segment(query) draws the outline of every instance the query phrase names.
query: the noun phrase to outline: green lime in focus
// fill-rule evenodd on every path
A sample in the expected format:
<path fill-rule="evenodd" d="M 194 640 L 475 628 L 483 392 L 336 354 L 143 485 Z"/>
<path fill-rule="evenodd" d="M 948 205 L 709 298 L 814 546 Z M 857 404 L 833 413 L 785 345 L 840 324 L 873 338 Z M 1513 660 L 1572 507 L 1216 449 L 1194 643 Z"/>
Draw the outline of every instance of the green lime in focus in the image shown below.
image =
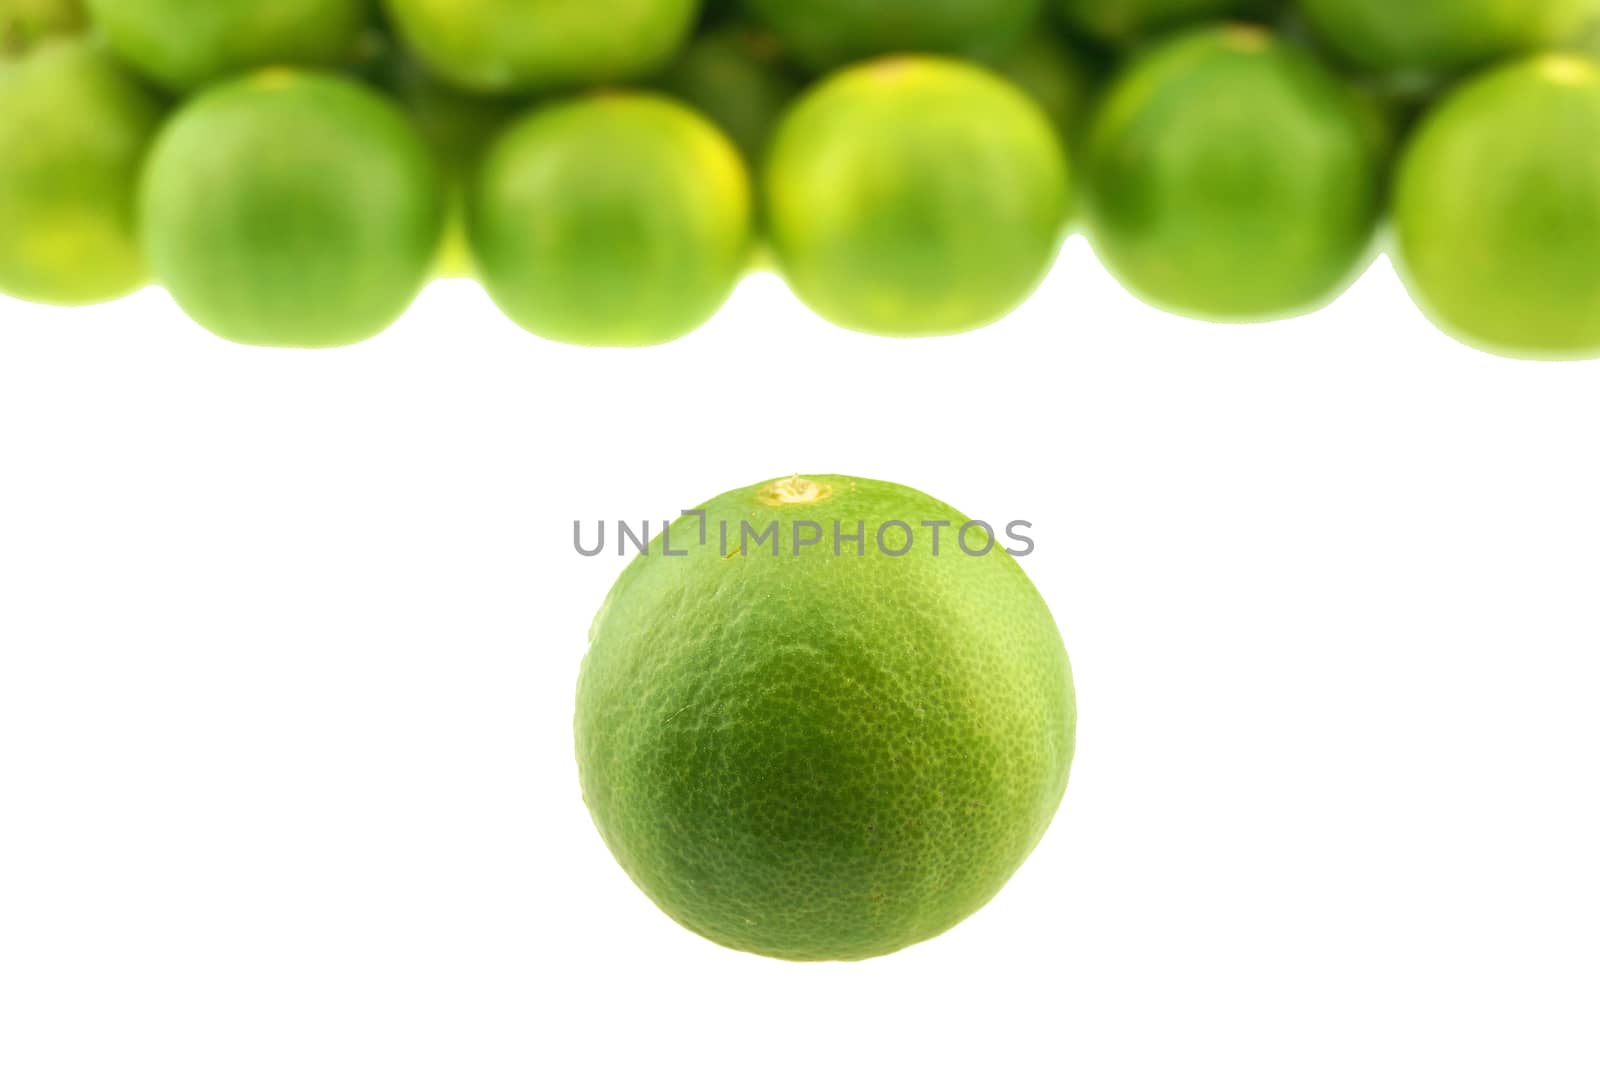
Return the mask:
<path fill-rule="evenodd" d="M 792 477 L 732 492 L 703 506 L 704 522 L 692 514 L 671 526 L 671 557 L 659 539 L 623 573 L 595 619 L 578 686 L 575 745 L 584 796 L 600 833 L 627 874 L 661 909 L 686 928 L 730 948 L 793 961 L 856 960 L 890 953 L 941 934 L 993 899 L 1040 841 L 1063 797 L 1074 752 L 1076 708 L 1069 661 L 1050 611 L 1015 560 L 986 540 L 956 509 L 900 485 L 839 476 Z M 754 548 L 743 531 L 768 532 L 771 539 Z M 945 524 L 935 552 L 927 524 Z M 835 534 L 862 536 L 862 546 L 836 543 Z"/>
<path fill-rule="evenodd" d="M 893 56 L 833 75 L 802 98 L 784 120 L 770 148 L 764 178 L 768 228 L 780 265 L 798 295 L 821 316 L 841 326 L 869 333 L 911 337 L 955 333 L 994 323 L 1021 304 L 1036 288 L 1053 264 L 1070 207 L 1069 169 L 1060 136 L 1037 103 L 998 75 L 960 60 Z"/>
<path fill-rule="evenodd" d="M 1130 290 L 1149 303 L 1189 316 L 1220 321 L 1252 321 L 1286 317 L 1316 309 L 1338 296 L 1368 261 L 1381 206 L 1387 143 L 1377 111 L 1306 52 L 1261 28 L 1238 24 L 1188 32 L 1150 49 L 1118 76 L 1101 103 L 1086 142 L 1089 229 L 1098 255 Z"/>
<path fill-rule="evenodd" d="M 185 93 L 216 79 L 271 64 L 334 65 L 351 58 L 369 17 L 369 0 L 86 0 L 95 25 L 124 60 L 168 89 Z"/>
<path fill-rule="evenodd" d="M 723 305 L 743 273 L 750 254 L 753 206 L 748 169 L 733 142 L 708 120 L 674 100 L 651 93 L 613 91 L 540 107 L 513 124 L 489 149 L 469 192 L 468 211 L 470 240 L 487 290 L 505 314 L 530 332 L 559 342 L 604 347 L 638 347 L 668 342 L 699 328 Z"/>
<path fill-rule="evenodd" d="M 144 245 L 153 270 L 187 313 L 200 325 L 231 341 L 262 346 L 317 348 L 352 344 L 381 332 L 409 306 L 428 276 L 439 245 L 444 207 L 439 170 L 422 139 L 394 104 L 376 92 L 339 76 L 273 69 L 222 85 L 197 96 L 178 113 L 157 140 L 144 176 L 140 203 Z"/>
<path fill-rule="evenodd" d="M 1553 54 L 1516 62 L 1483 75 L 1453 92 L 1422 122 L 1403 157 L 1396 182 L 1394 214 L 1402 271 L 1419 303 L 1443 329 L 1470 344 L 1502 355 L 1549 359 L 1590 358 L 1600 354 L 1600 66 L 1585 56 Z"/>
<path fill-rule="evenodd" d="M 44 42 L 23 58 L 0 61 L 0 292 L 34 302 L 71 305 L 98 303 L 125 295 L 147 282 L 147 272 L 136 238 L 134 202 L 140 164 L 162 117 L 162 104 L 97 45 L 74 39 Z"/>
<path fill-rule="evenodd" d="M 390 19 L 405 44 L 439 77 L 459 88 L 482 93 L 528 93 L 633 80 L 654 75 L 670 63 L 694 30 L 701 0 L 387 0 L 383 2 Z"/>

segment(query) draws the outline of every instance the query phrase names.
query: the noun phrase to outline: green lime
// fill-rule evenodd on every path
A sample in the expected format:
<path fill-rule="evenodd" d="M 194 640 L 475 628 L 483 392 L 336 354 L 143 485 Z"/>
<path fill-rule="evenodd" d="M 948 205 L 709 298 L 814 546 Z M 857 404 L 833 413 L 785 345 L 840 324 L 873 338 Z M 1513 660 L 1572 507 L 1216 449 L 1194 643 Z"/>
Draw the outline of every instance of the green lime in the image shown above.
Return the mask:
<path fill-rule="evenodd" d="M 1421 124 L 1402 160 L 1396 182 L 1395 225 L 1403 271 L 1419 304 L 1447 331 L 1476 346 L 1505 355 L 1555 359 L 1600 356 L 1600 65 L 1574 55 L 1546 55 L 1500 68 L 1471 81 L 1446 98 Z"/>
<path fill-rule="evenodd" d="M 140 163 L 161 118 L 162 104 L 97 46 L 74 38 L 43 43 L 23 58 L 0 61 L 0 291 L 30 301 L 73 305 L 99 302 L 125 295 L 148 280 L 135 233 L 134 195 Z"/>
<path fill-rule="evenodd" d="M 721 127 L 734 141 L 752 164 L 759 162 L 782 115 L 801 88 L 800 80 L 785 69 L 782 45 L 769 31 L 733 23 L 715 28 L 697 37 L 658 82 L 659 88 L 694 107 Z"/>
<path fill-rule="evenodd" d="M 383 0 L 390 19 L 405 43 L 440 77 L 466 90 L 493 93 L 524 93 L 633 80 L 657 73 L 671 61 L 693 31 L 701 4 L 697 0 Z"/>
<path fill-rule="evenodd" d="M 41 40 L 51 37 L 76 34 L 84 29 L 86 20 L 81 0 L 0 0 L 0 57 L 19 54 L 28 50 Z"/>
<path fill-rule="evenodd" d="M 198 324 L 227 339 L 253 345 L 314 348 L 352 344 L 382 331 L 408 307 L 427 277 L 439 244 L 443 204 L 439 171 L 424 142 L 392 102 L 370 89 L 337 76 L 272 69 L 209 90 L 185 105 L 158 138 L 144 176 L 141 199 L 144 246 L 157 277 Z"/>
<path fill-rule="evenodd" d="M 269 64 L 329 65 L 350 57 L 369 17 L 369 0 L 101 0 L 86 0 L 94 22 L 122 58 L 167 88 L 187 92 L 209 81 Z"/>
<path fill-rule="evenodd" d="M 1569 41 L 1579 35 L 1600 13 L 1598 0 L 1328 0 L 1300 0 L 1301 10 L 1317 34 L 1350 61 L 1368 70 L 1396 73 L 1444 74 L 1509 55 Z"/>
<path fill-rule="evenodd" d="M 1275 5 L 1282 0 L 1053 0 L 1057 12 L 1069 26 L 1104 43 L 1125 46 L 1185 24 L 1224 17 L 1254 14 Z M 1400 4 L 1413 3 L 1418 0 L 1394 0 Z"/>
<path fill-rule="evenodd" d="M 595 619 L 578 687 L 575 743 L 584 796 L 599 831 L 626 872 L 668 915 L 692 931 L 731 948 L 796 961 L 855 960 L 886 954 L 936 936 L 973 914 L 999 891 L 1040 841 L 1063 797 L 1074 752 L 1076 710 L 1070 665 L 1051 613 L 1015 560 L 954 508 L 905 487 L 837 475 L 788 478 L 732 492 L 679 520 L 624 572 Z"/>
<path fill-rule="evenodd" d="M 490 148 L 469 193 L 468 230 L 486 288 L 503 311 L 524 328 L 550 340 L 594 346 L 631 347 L 664 343 L 693 331 L 714 315 L 731 293 L 747 264 L 751 238 L 752 197 L 747 167 L 733 143 L 708 120 L 669 98 L 647 93 L 612 91 L 538 108 L 511 126 Z"/>
<path fill-rule="evenodd" d="M 1052 267 L 1069 209 L 1069 173 L 1061 140 L 1042 109 L 1019 89 L 987 70 L 950 58 L 889 57 L 837 73 L 800 99 L 781 126 L 769 151 L 765 176 L 767 224 L 781 266 L 798 295 L 827 320 L 859 331 L 905 336 L 955 333 L 998 320 L 1025 300 Z"/>
<path fill-rule="evenodd" d="M 819 71 L 885 53 L 929 52 L 969 53 L 1002 45 L 1021 36 L 1038 16 L 1041 0 L 743 0 L 750 13 L 777 32 L 799 61 Z"/>
<path fill-rule="evenodd" d="M 1303 50 L 1253 26 L 1233 25 L 1188 32 L 1145 53 L 1119 76 L 1105 96 L 1087 139 L 1088 216 L 1093 244 L 1109 268 L 1141 299 L 1183 314 L 1221 321 L 1275 319 L 1315 309 L 1334 299 L 1367 263 L 1381 206 L 1386 146 L 1370 106 Z"/>

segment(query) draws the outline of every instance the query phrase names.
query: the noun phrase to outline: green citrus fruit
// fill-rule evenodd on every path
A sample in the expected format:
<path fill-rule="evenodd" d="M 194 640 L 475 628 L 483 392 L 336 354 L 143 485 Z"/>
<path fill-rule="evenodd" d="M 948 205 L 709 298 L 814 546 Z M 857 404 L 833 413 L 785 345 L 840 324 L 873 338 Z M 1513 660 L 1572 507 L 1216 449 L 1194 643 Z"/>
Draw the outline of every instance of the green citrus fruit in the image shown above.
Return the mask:
<path fill-rule="evenodd" d="M 1300 0 L 1300 8 L 1318 35 L 1349 60 L 1366 69 L 1384 72 L 1442 74 L 1512 54 L 1572 40 L 1600 13 L 1597 0 Z"/>
<path fill-rule="evenodd" d="M 799 100 L 780 127 L 769 152 L 764 180 L 768 227 L 781 266 L 798 295 L 822 316 L 840 325 L 871 333 L 911 336 L 960 332 L 996 321 L 1025 300 L 1052 267 L 1069 207 L 1069 173 L 1060 137 L 1040 107 L 1022 91 L 991 72 L 954 59 L 894 57 L 859 66 L 834 75 Z"/>
<path fill-rule="evenodd" d="M 1117 78 L 1100 106 L 1086 142 L 1089 226 L 1097 253 L 1131 290 L 1150 303 L 1195 317 L 1225 321 L 1276 318 L 1312 310 L 1337 297 L 1367 261 L 1380 211 L 1386 146 L 1373 109 L 1307 53 L 1256 27 L 1236 25 L 1189 32 L 1146 53 Z"/>
<path fill-rule="evenodd" d="M 771 32 L 735 24 L 717 27 L 697 37 L 658 82 L 659 87 L 709 117 L 729 135 L 752 164 L 760 161 L 780 118 L 801 88 L 800 80 L 786 71 L 781 43 Z"/>
<path fill-rule="evenodd" d="M 440 77 L 464 89 L 482 92 L 531 92 L 631 80 L 655 74 L 670 62 L 692 32 L 701 4 L 697 0 L 383 0 L 393 25 L 409 47 Z"/>
<path fill-rule="evenodd" d="M 1473 80 L 1444 100 L 1421 124 L 1402 160 L 1396 182 L 1394 214 L 1402 268 L 1420 305 L 1447 331 L 1474 345 L 1506 355 L 1551 358 L 1600 356 L 1600 65 L 1578 56 L 1550 55 L 1514 63 Z"/>
<path fill-rule="evenodd" d="M 1069 26 L 1102 42 L 1124 46 L 1184 24 L 1210 19 L 1256 13 L 1277 0 L 1053 0 L 1056 10 Z M 1418 0 L 1395 0 L 1399 3 L 1412 3 Z"/>
<path fill-rule="evenodd" d="M 714 124 L 670 98 L 646 93 L 613 91 L 542 107 L 513 124 L 490 148 L 469 193 L 469 234 L 486 288 L 503 311 L 525 329 L 551 340 L 592 346 L 627 347 L 665 343 L 700 327 L 726 301 L 747 264 L 751 237 L 752 198 L 747 167 L 733 143 Z"/>
<path fill-rule="evenodd" d="M 146 169 L 140 198 L 144 246 L 157 278 L 198 323 L 226 339 L 253 345 L 315 348 L 351 344 L 382 331 L 408 307 L 425 281 L 439 244 L 443 205 L 439 171 L 424 142 L 396 107 L 373 90 L 336 76 L 272 69 L 208 90 L 186 105 L 159 136 Z"/>
<path fill-rule="evenodd" d="M 854 960 L 886 954 L 935 936 L 973 914 L 997 893 L 1038 843 L 1062 800 L 1074 751 L 1076 710 L 1069 662 L 1050 612 L 1017 563 L 976 528 L 958 545 L 966 517 L 926 495 L 885 482 L 815 475 L 758 485 L 721 496 L 677 522 L 623 573 L 594 622 L 577 694 L 577 755 L 584 796 L 600 832 L 625 871 L 668 915 L 694 932 L 732 948 L 790 960 Z M 943 524 L 937 551 L 927 524 Z"/>
<path fill-rule="evenodd" d="M 369 0 L 101 0 L 86 0 L 93 19 L 119 56 L 171 90 L 188 91 L 217 78 L 270 64 L 327 65 L 349 57 L 369 17 Z"/>
<path fill-rule="evenodd" d="M 0 56 L 19 54 L 28 50 L 39 41 L 50 37 L 75 34 L 84 29 L 86 22 L 81 0 L 0 0 Z"/>
<path fill-rule="evenodd" d="M 90 304 L 123 296 L 146 282 L 147 272 L 136 239 L 134 203 L 139 165 L 161 118 L 161 103 L 97 46 L 73 39 L 43 43 L 23 58 L 0 61 L 0 291 L 36 303 Z"/>
<path fill-rule="evenodd" d="M 1040 26 L 989 64 L 999 73 L 1031 95 L 1053 120 L 1066 143 L 1073 144 L 1077 142 L 1099 80 L 1098 64 L 1082 50 L 1074 46 L 1051 28 Z"/>
<path fill-rule="evenodd" d="M 744 0 L 745 6 L 756 18 L 776 31 L 799 61 L 819 71 L 888 52 L 943 52 L 966 53 L 996 47 L 1021 36 L 1038 16 L 1041 0 Z"/>

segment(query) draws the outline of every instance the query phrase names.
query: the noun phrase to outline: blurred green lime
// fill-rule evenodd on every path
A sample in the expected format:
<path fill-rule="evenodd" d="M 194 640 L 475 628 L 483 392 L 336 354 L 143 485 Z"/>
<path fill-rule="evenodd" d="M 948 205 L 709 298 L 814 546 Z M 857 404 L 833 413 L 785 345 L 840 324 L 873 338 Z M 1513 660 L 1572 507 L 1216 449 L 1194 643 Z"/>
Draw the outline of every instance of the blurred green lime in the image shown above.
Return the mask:
<path fill-rule="evenodd" d="M 503 312 L 530 332 L 559 342 L 608 347 L 635 347 L 666 343 L 701 326 L 724 304 L 747 264 L 751 239 L 752 199 L 747 167 L 733 143 L 708 120 L 668 97 L 646 93 L 612 91 L 538 108 L 512 125 L 490 148 L 469 193 L 468 213 L 471 242 L 487 290 Z"/>
<path fill-rule="evenodd" d="M 383 0 L 390 20 L 405 43 L 436 75 L 460 88 L 483 93 L 523 93 L 633 80 L 652 75 L 668 65 L 692 33 L 700 6 L 699 0 Z"/>
<path fill-rule="evenodd" d="M 1088 213 L 1092 242 L 1103 261 L 1136 295 L 1153 304 L 1190 316 L 1223 321 L 1271 319 L 1313 310 L 1337 296 L 1366 262 L 1380 213 L 1385 145 L 1370 107 L 1305 51 L 1256 26 L 1232 25 L 1188 32 L 1150 50 L 1126 69 L 1107 91 L 1087 138 Z"/>
<path fill-rule="evenodd" d="M 73 38 L 43 43 L 24 58 L 0 61 L 0 291 L 30 301 L 73 305 L 99 302 L 122 296 L 143 284 L 148 277 L 135 237 L 134 193 L 140 162 L 161 118 L 161 103 L 96 45 Z"/>
<path fill-rule="evenodd" d="M 768 157 L 764 182 L 770 235 L 785 273 L 799 296 L 818 313 L 836 324 L 866 332 L 902 336 L 936 335 L 977 328 L 1003 317 L 1026 299 L 1052 266 L 1069 209 L 1070 176 L 1060 137 L 1041 108 L 1019 89 L 987 70 L 953 59 L 903 57 L 879 60 L 837 73 L 801 99 L 779 129 Z"/>
<path fill-rule="evenodd" d="M 278 69 L 262 72 L 212 89 L 188 102 L 157 139 L 144 178 L 140 205 L 144 246 L 157 277 L 196 323 L 227 339 L 253 345 L 314 348 L 352 344 L 382 331 L 408 307 L 427 277 L 439 244 L 443 205 L 438 168 L 418 134 L 393 103 L 373 90 L 336 76 Z"/>
<path fill-rule="evenodd" d="M 1600 66 L 1577 55 L 1548 55 L 1517 62 L 1482 76 L 1454 92 L 1423 122 L 1403 158 L 1396 183 L 1395 224 L 1404 273 L 1419 303 L 1443 329 L 1476 346 L 1505 355 L 1553 359 L 1600 356 Z"/>
<path fill-rule="evenodd" d="M 1316 33 L 1345 58 L 1367 70 L 1395 73 L 1445 74 L 1516 53 L 1571 41 L 1600 15 L 1598 0 L 1338 0 L 1300 0 L 1300 8 Z"/>
<path fill-rule="evenodd" d="M 95 25 L 125 61 L 171 90 L 190 91 L 217 78 L 270 64 L 331 65 L 350 58 L 369 17 L 369 0 L 86 0 Z"/>
<path fill-rule="evenodd" d="M 0 0 L 0 57 L 19 54 L 28 50 L 40 41 L 50 37 L 74 34 L 83 30 L 86 25 L 86 19 L 81 0 Z"/>
<path fill-rule="evenodd" d="M 1041 0 L 743 0 L 748 11 L 776 31 L 799 61 L 819 71 L 885 53 L 930 52 L 971 53 L 1000 47 L 1020 37 L 1037 19 Z"/>

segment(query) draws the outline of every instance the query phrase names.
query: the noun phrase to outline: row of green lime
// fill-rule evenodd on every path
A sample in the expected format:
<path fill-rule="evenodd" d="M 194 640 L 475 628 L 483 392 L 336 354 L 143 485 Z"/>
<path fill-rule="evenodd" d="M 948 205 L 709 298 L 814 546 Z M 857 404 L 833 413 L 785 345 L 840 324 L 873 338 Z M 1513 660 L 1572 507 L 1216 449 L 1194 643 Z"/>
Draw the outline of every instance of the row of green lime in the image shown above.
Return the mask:
<path fill-rule="evenodd" d="M 358 342 L 394 321 L 437 267 L 442 236 L 513 320 L 543 337 L 585 345 L 647 345 L 682 336 L 713 316 L 749 265 L 758 230 L 799 296 L 833 323 L 897 337 L 961 332 L 1001 318 L 1030 295 L 1050 267 L 1075 210 L 1109 269 L 1147 302 L 1201 319 L 1258 321 L 1302 313 L 1330 302 L 1369 263 L 1386 206 L 1392 209 L 1398 259 L 1421 305 L 1452 334 L 1503 354 L 1572 358 L 1600 351 L 1600 67 L 1576 53 L 1545 51 L 1493 65 L 1445 91 L 1401 142 L 1396 112 L 1297 39 L 1261 24 L 1219 23 L 1183 30 L 1140 49 L 1102 91 L 1079 136 L 1076 112 L 1088 78 L 1053 36 L 999 54 L 1010 80 L 966 59 L 901 56 L 868 60 L 828 74 L 790 103 L 780 79 L 715 77 L 716 63 L 748 58 L 749 35 L 741 29 L 704 32 L 664 80 L 720 121 L 652 90 L 620 89 L 524 104 L 434 92 L 407 57 L 387 63 L 386 94 L 353 77 L 278 66 L 208 85 L 166 114 L 166 101 L 121 64 L 175 88 L 206 83 L 223 47 L 142 49 L 125 24 L 158 0 L 97 8 L 118 56 L 93 39 L 47 45 L 0 65 L 0 291 L 37 301 L 80 304 L 119 296 L 154 275 L 198 323 L 246 344 L 318 347 Z M 1576 6 L 1561 0 L 1544 16 L 1479 27 L 1470 50 L 1406 15 L 1415 53 L 1384 69 L 1440 72 L 1571 32 Z M 792 53 L 848 55 L 877 41 L 845 20 L 800 22 L 774 11 L 768 19 Z M 421 59 L 465 84 L 486 70 L 523 69 L 440 52 L 466 38 L 442 28 Z M 487 150 L 440 155 L 439 144 L 461 134 L 463 112 L 476 116 Z M 263 5 L 318 41 L 330 35 L 294 2 Z M 1134 25 L 1140 4 L 1076 4 L 1083 13 L 1115 7 L 1127 17 L 1098 28 Z M 1317 26 L 1336 19 L 1308 0 L 1300 6 Z M 449 115 L 429 130 L 429 98 Z M 638 40 L 612 29 L 613 48 Z"/>
<path fill-rule="evenodd" d="M 343 62 L 376 15 L 393 27 L 408 48 L 451 85 L 483 94 L 523 94 L 637 80 L 665 67 L 702 23 L 740 17 L 772 30 L 797 65 L 816 73 L 890 52 L 927 52 L 998 56 L 1044 17 L 1102 48 L 1126 49 L 1184 24 L 1206 20 L 1298 18 L 1345 67 L 1386 77 L 1431 81 L 1518 51 L 1539 50 L 1571 40 L 1600 14 L 1598 0 L 1140 0 L 738 0 L 481 0 L 451 4 L 436 0 L 119 0 L 0 0 L 0 50 L 46 33 L 82 27 L 89 11 L 120 55 L 152 80 L 174 92 L 187 93 L 220 78 L 270 64 L 325 66 Z"/>

